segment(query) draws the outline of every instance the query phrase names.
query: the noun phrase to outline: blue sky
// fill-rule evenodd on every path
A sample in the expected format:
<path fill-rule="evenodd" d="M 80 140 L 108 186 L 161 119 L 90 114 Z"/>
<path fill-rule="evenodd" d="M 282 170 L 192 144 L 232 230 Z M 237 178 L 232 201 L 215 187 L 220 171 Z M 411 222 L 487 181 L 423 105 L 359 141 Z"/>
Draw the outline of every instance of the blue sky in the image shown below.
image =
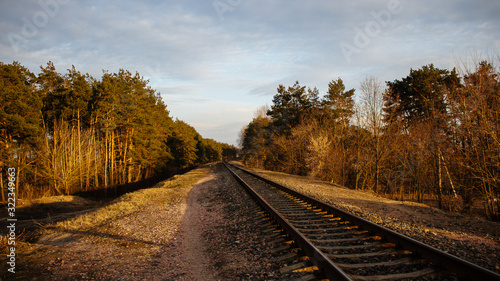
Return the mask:
<path fill-rule="evenodd" d="M 497 57 L 500 45 L 500 0 L 467 0 L 417 1 L 411 0 L 305 1 L 237 0 L 131 1 L 22 0 L 14 1 L 0 0 L 0 61 L 7 63 L 18 61 L 37 74 L 40 66 L 52 61 L 61 74 L 73 65 L 80 71 L 100 79 L 103 69 L 115 73 L 121 68 L 141 73 L 162 96 L 172 117 L 181 119 L 192 125 L 204 137 L 235 144 L 242 127 L 252 120 L 254 112 L 260 106 L 270 104 L 279 84 L 291 85 L 297 80 L 303 85 L 318 88 L 324 95 L 329 81 L 341 77 L 349 88 L 359 88 L 359 82 L 372 75 L 382 81 L 390 81 L 408 76 L 409 70 L 431 63 L 441 68 L 453 68 L 461 63 L 479 57 Z"/>

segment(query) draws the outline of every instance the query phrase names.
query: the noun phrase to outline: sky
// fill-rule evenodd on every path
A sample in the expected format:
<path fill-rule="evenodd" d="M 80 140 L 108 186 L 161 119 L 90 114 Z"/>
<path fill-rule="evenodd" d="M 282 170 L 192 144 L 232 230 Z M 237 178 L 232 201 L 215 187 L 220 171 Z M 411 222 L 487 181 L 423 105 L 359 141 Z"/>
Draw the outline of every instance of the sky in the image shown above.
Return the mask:
<path fill-rule="evenodd" d="M 359 0 L 355 1 L 321 0 L 300 1 L 266 0 L 155 0 L 151 1 L 113 0 L 0 0 L 0 61 L 6 63 L 19 62 L 37 75 L 49 60 L 53 62 L 58 72 L 64 74 L 73 65 L 80 71 L 100 79 L 104 70 L 114 72 L 124 69 L 139 74 L 150 81 L 149 85 L 160 93 L 172 117 L 185 121 L 192 126 L 204 137 L 235 145 L 241 129 L 253 119 L 255 111 L 262 106 L 271 104 L 278 85 L 292 86 L 295 81 L 310 88 L 317 87 L 322 95 L 326 93 L 328 83 L 340 77 L 348 88 L 358 89 L 361 82 L 371 75 L 382 83 L 406 77 L 410 70 L 432 63 L 437 67 L 450 69 L 481 58 L 498 58 L 500 47 L 500 0 L 421 0 Z"/>

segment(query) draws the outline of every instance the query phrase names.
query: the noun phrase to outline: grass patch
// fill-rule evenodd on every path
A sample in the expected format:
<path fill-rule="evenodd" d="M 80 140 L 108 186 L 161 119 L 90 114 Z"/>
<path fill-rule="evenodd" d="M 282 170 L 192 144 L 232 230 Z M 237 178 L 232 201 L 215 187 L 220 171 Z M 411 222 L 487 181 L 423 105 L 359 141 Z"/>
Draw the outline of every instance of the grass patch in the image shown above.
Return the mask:
<path fill-rule="evenodd" d="M 205 177 L 209 175 L 210 171 L 210 165 L 208 164 L 202 166 L 187 173 L 180 175 L 176 175 L 166 180 L 161 182 L 154 186 L 154 188 L 173 188 L 193 185 Z"/>
<path fill-rule="evenodd" d="M 207 164 L 182 175 L 177 175 L 171 178 L 161 182 L 151 188 L 139 190 L 131 193 L 126 194 L 112 201 L 109 205 L 94 212 L 82 215 L 66 221 L 59 222 L 49 228 L 55 228 L 59 230 L 64 230 L 89 231 L 97 228 L 111 221 L 128 216 L 134 213 L 142 210 L 147 206 L 151 204 L 167 204 L 177 202 L 182 193 L 186 192 L 185 188 L 192 186 L 202 179 L 210 175 L 210 168 Z"/>

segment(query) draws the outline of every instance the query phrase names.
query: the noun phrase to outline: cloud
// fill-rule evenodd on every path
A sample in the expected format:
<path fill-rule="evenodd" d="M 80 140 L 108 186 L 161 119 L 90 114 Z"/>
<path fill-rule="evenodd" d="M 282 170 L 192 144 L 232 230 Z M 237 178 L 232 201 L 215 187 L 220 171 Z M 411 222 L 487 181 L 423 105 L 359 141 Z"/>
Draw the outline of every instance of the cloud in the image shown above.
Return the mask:
<path fill-rule="evenodd" d="M 221 15 L 214 5 L 215 1 L 177 0 L 131 1 L 109 1 L 44 0 L 40 1 L 0 1 L 0 61 L 9 63 L 16 59 L 36 73 L 49 60 L 53 61 L 59 72 L 63 72 L 73 64 L 79 70 L 100 78 L 103 69 L 115 72 L 121 68 L 139 72 L 161 93 L 170 111 L 187 122 L 198 124 L 197 130 L 215 134 L 215 127 L 228 125 L 227 119 L 234 119 L 230 126 L 252 119 L 251 114 L 243 114 L 231 111 L 231 107 L 253 109 L 270 102 L 278 84 L 291 85 L 297 80 L 302 85 L 319 88 L 321 95 L 325 92 L 329 81 L 341 77 L 348 88 L 357 88 L 365 76 L 377 76 L 382 81 L 391 81 L 406 76 L 410 70 L 432 62 L 443 67 L 453 67 L 457 59 L 471 52 L 498 49 L 500 45 L 500 2 L 496 0 L 469 1 L 465 0 L 421 1 L 397 0 L 324 1 L 320 0 L 303 1 L 291 0 L 266 1 L 262 0 L 220 1 L 231 4 L 231 8 Z M 386 24 L 378 19 L 393 3 L 399 4 L 399 12 L 390 14 Z M 347 59 L 340 46 L 343 42 L 359 49 Z M 220 129 L 221 138 L 236 138 L 235 134 L 240 128 Z M 25 37 L 15 49 L 8 34 Z M 364 45 L 356 45 L 362 36 L 368 36 Z M 59 3 L 47 10 L 46 3 Z M 34 25 L 37 31 L 29 30 L 28 24 Z M 203 122 L 202 114 L 209 122 Z"/>

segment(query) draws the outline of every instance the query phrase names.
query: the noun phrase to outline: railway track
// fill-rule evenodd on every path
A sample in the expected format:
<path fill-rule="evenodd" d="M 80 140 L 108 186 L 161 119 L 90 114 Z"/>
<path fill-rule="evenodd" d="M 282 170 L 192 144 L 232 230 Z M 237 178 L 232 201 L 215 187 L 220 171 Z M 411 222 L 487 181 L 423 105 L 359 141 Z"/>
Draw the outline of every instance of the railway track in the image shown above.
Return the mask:
<path fill-rule="evenodd" d="M 294 242 L 309 258 L 321 274 L 331 280 L 500 280 L 500 275 L 391 230 L 297 192 L 247 170 L 225 163 L 226 167 L 237 180 Z"/>

